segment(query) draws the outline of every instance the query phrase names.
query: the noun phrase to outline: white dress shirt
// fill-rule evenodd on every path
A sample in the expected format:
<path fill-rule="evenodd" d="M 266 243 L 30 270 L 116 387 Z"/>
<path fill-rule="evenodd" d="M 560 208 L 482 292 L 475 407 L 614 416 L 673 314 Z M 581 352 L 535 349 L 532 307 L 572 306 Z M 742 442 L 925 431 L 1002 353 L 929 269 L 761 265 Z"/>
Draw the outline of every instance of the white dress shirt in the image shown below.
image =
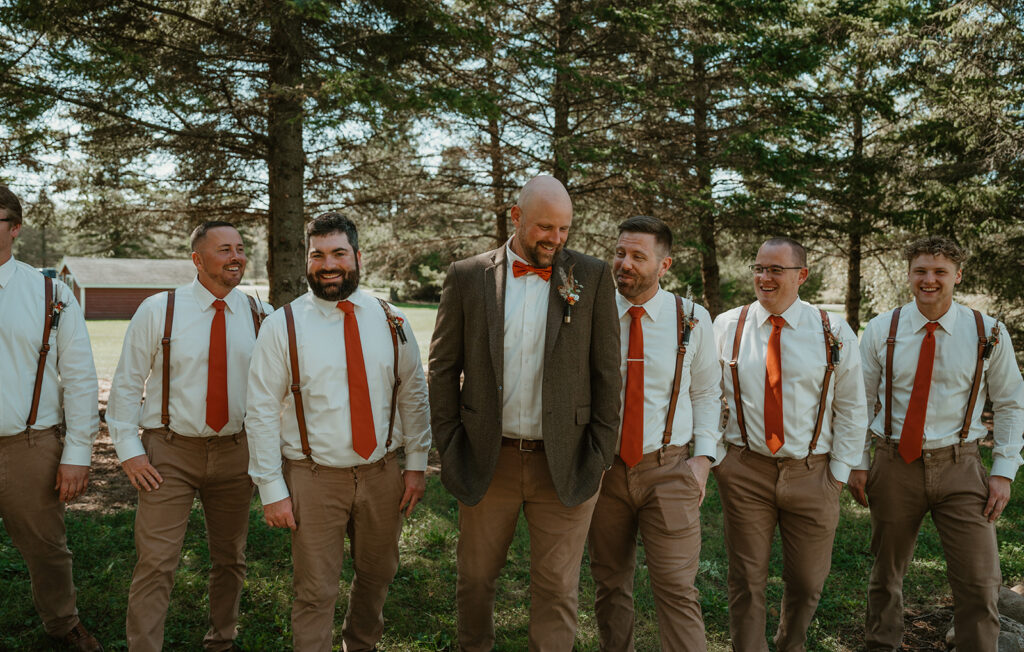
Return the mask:
<path fill-rule="evenodd" d="M 90 466 L 92 445 L 99 428 L 98 407 L 98 383 L 88 334 L 82 311 L 69 288 L 59 280 L 54 280 L 54 302 L 65 303 L 56 327 L 51 330 L 36 419 L 32 429 L 41 430 L 66 422 L 66 436 L 61 464 Z M 0 362 L 0 437 L 13 436 L 25 431 L 30 411 L 45 317 L 45 294 L 44 277 L 32 267 L 12 258 L 0 266 Z"/>
<path fill-rule="evenodd" d="M 377 446 L 367 460 L 353 450 L 344 329 L 344 314 L 334 301 L 325 301 L 308 292 L 292 302 L 303 406 L 312 458 L 318 464 L 341 469 L 376 462 L 387 454 L 385 447 L 389 423 L 394 372 L 393 342 L 384 310 L 373 297 L 357 289 L 348 299 L 354 304 L 369 389 Z M 285 311 L 278 310 L 263 324 L 250 367 L 246 423 L 250 456 L 249 472 L 265 505 L 282 500 L 290 495 L 282 474 L 282 457 L 294 460 L 304 459 L 291 390 L 291 371 Z M 406 325 L 407 343 L 399 343 L 399 373 L 402 381 L 397 394 L 397 410 L 391 450 L 405 446 L 406 470 L 425 471 L 431 439 L 427 387 L 414 332 Z M 393 312 L 404 319 L 399 310 Z"/>
<path fill-rule="evenodd" d="M 711 318 L 706 309 L 684 298 L 683 303 L 687 319 L 692 309 L 697 323 L 691 333 L 682 370 L 670 445 L 685 445 L 694 440 L 694 456 L 705 456 L 716 460 L 721 435 L 718 429 L 721 411 L 720 392 L 721 369 L 718 363 Z M 660 288 L 657 293 L 643 305 L 645 313 L 641 318 L 644 348 L 644 389 L 643 454 L 661 449 L 675 372 L 678 342 L 677 308 L 674 295 Z M 628 311 L 634 304 L 616 291 L 616 301 L 620 319 L 621 363 L 623 386 L 621 394 L 620 424 L 625 405 L 625 386 L 627 374 L 627 355 L 632 319 Z"/>
<path fill-rule="evenodd" d="M 955 302 L 939 320 L 935 333 L 935 355 L 924 426 L 923 450 L 936 449 L 958 443 L 976 368 L 978 339 L 975 319 L 970 308 Z M 970 422 L 968 441 L 985 438 L 987 430 L 981 421 L 986 393 L 992 401 L 994 413 L 994 441 L 992 474 L 1013 479 L 1022 461 L 1020 452 L 1024 441 L 1024 381 L 1017 366 L 1011 341 L 1005 327 L 1000 324 L 999 341 L 985 364 L 977 401 Z M 894 351 L 892 399 L 892 439 L 898 442 L 915 378 L 925 324 L 929 321 L 912 301 L 901 308 Z M 868 414 L 872 414 L 877 400 L 883 405 L 871 422 L 859 469 L 870 469 L 869 451 L 871 434 L 884 438 L 885 412 L 885 374 L 886 346 L 893 310 L 871 319 L 860 339 Z M 995 320 L 983 315 L 985 337 L 990 337 Z"/>
<path fill-rule="evenodd" d="M 226 296 L 225 322 L 229 415 L 228 423 L 217 433 L 206 424 L 206 407 L 210 333 L 216 309 L 212 306 L 216 298 L 197 279 L 190 284 L 176 289 L 170 351 L 169 427 L 174 433 L 188 437 L 231 436 L 242 429 L 246 400 L 248 367 L 256 338 L 249 299 L 241 292 L 233 288 Z M 133 316 L 126 332 L 120 358 L 113 378 L 108 402 L 107 421 L 119 461 L 145 454 L 138 428 L 152 429 L 162 427 L 161 416 L 163 357 L 161 342 L 163 337 L 168 293 L 162 292 L 145 299 Z M 264 303 L 264 309 L 268 314 L 273 308 Z"/>
<path fill-rule="evenodd" d="M 784 443 L 775 456 L 800 459 L 808 455 L 819 408 L 821 386 L 826 366 L 825 340 L 820 313 L 816 307 L 798 299 L 781 315 L 786 322 L 781 335 L 781 349 Z M 831 330 L 842 345 L 839 364 L 835 368 L 827 397 L 821 432 L 814 454 L 831 453 L 830 468 L 835 480 L 846 483 L 851 469 L 860 462 L 868 416 L 865 408 L 863 378 L 857 338 L 844 319 L 829 313 Z M 759 302 L 754 302 L 748 312 L 742 335 L 737 367 L 749 448 L 755 452 L 771 456 L 764 437 L 764 403 L 767 348 L 772 326 L 769 320 L 770 314 Z M 722 371 L 722 387 L 731 414 L 725 430 L 725 442 L 743 446 L 742 438 L 736 421 L 732 375 L 730 367 L 735 330 L 741 306 L 718 316 L 714 325 Z"/>
<path fill-rule="evenodd" d="M 535 440 L 542 439 L 542 395 L 547 316 L 551 281 L 546 281 L 531 272 L 515 279 L 512 268 L 515 260 L 529 265 L 526 260 L 515 254 L 507 242 L 506 247 L 506 277 L 505 281 L 503 390 L 502 420 L 503 431 L 507 436 Z"/>

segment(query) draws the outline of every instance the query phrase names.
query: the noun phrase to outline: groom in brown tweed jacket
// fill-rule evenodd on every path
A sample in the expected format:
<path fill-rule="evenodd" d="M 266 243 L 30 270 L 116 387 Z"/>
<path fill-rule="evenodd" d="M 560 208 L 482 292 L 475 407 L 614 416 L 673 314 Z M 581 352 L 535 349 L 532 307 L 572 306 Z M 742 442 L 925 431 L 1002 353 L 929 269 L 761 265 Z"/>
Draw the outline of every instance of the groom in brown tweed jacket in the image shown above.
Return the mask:
<path fill-rule="evenodd" d="M 529 636 L 530 650 L 572 650 L 575 635 L 579 572 L 584 545 L 602 475 L 614 458 L 620 396 L 619 331 L 610 266 L 600 260 L 563 248 L 572 222 L 572 203 L 563 185 L 551 176 L 538 176 L 525 185 L 511 213 L 516 235 L 498 249 L 454 263 L 447 272 L 430 351 L 429 374 L 432 427 L 442 461 L 441 481 L 459 500 L 458 584 L 459 644 L 467 652 L 494 648 L 493 610 L 496 580 L 504 564 L 521 508 L 526 515 L 531 541 L 531 598 Z"/>

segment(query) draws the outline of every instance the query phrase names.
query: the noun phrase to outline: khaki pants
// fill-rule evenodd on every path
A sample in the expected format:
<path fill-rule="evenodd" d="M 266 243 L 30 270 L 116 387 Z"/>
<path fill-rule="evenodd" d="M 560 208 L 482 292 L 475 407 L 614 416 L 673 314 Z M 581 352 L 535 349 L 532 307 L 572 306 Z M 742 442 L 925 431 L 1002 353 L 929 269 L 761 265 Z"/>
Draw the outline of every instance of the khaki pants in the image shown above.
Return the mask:
<path fill-rule="evenodd" d="M 679 446 L 668 447 L 663 457 L 659 452 L 648 453 L 631 469 L 618 457 L 604 477 L 589 532 L 591 571 L 596 584 L 596 609 L 601 651 L 633 651 L 634 608 L 633 595 L 637 532 L 643 537 L 646 559 L 656 606 L 662 650 L 704 652 L 706 644 L 698 592 L 695 587 L 701 544 L 699 509 L 700 487 L 686 462 L 687 448 Z"/>
<path fill-rule="evenodd" d="M 474 506 L 459 503 L 460 535 L 457 550 L 457 570 L 458 637 L 461 649 L 470 652 L 492 650 L 495 639 L 493 613 L 497 578 L 505 564 L 521 508 L 528 522 L 531 548 L 529 650 L 569 652 L 573 647 L 577 625 L 578 588 L 583 549 L 598 493 L 576 507 L 566 507 L 557 497 L 544 452 L 530 452 L 502 446 L 492 482 L 481 502 Z"/>
<path fill-rule="evenodd" d="M 164 480 L 157 490 L 140 492 L 135 524 L 135 541 L 138 559 L 130 586 L 126 626 L 128 648 L 133 651 L 160 651 L 163 646 L 164 627 L 171 592 L 194 499 L 198 492 L 204 512 L 211 563 L 209 582 L 210 626 L 202 644 L 206 650 L 229 650 L 237 633 L 240 596 L 245 575 L 245 551 L 249 512 L 253 491 L 248 475 L 248 449 L 244 432 L 236 435 L 205 438 L 185 437 L 157 429 L 144 431 L 142 438 L 149 460 Z"/>
<path fill-rule="evenodd" d="M 298 652 L 331 650 L 334 613 L 343 561 L 345 535 L 350 536 L 354 571 L 342 633 L 344 652 L 372 650 L 383 634 L 383 609 L 389 586 L 398 568 L 402 519 L 399 507 L 404 491 L 404 481 L 394 452 L 377 462 L 348 468 L 320 467 L 308 460 L 284 460 L 284 477 L 289 488 L 297 527 L 292 537 L 295 600 L 292 609 L 293 648 Z"/>
<path fill-rule="evenodd" d="M 63 448 L 54 428 L 0 438 L 0 517 L 6 530 L 25 561 L 30 575 L 34 605 L 42 620 L 46 634 L 61 638 L 79 623 L 76 605 L 76 593 L 72 578 L 72 556 L 67 547 L 64 520 L 64 506 L 55 490 L 56 474 Z"/>
<path fill-rule="evenodd" d="M 899 456 L 896 446 L 879 443 L 867 481 L 872 527 L 872 550 L 875 560 L 870 577 L 866 626 L 866 642 L 869 650 L 896 650 L 901 648 L 903 629 L 902 583 L 913 553 L 922 518 L 929 511 L 940 535 L 947 563 L 947 574 L 954 598 L 954 619 L 957 650 L 996 651 L 1000 627 L 997 610 L 998 592 L 1001 581 L 995 526 L 982 515 L 988 496 L 988 475 L 979 456 L 977 443 L 923 452 L 922 457 L 907 465 Z"/>
<path fill-rule="evenodd" d="M 779 625 L 774 641 L 779 652 L 804 651 L 807 630 L 815 612 L 830 567 L 833 542 L 839 516 L 838 500 L 841 487 L 828 472 L 828 455 L 814 455 L 801 459 L 767 457 L 741 447 L 730 445 L 728 454 L 715 471 L 723 507 L 725 539 L 729 563 L 728 577 L 730 630 L 733 648 L 739 652 L 763 652 L 768 650 L 765 634 L 766 617 L 765 596 L 772 540 L 777 525 L 782 539 L 784 592 Z"/>

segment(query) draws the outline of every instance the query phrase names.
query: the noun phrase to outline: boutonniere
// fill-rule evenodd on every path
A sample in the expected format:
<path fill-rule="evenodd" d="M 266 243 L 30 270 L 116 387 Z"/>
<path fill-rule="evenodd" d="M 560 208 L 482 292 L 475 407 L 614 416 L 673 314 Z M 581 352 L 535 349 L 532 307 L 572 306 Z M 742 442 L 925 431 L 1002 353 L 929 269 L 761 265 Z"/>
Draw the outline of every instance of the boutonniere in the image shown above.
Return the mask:
<path fill-rule="evenodd" d="M 987 360 L 991 355 L 995 347 L 999 342 L 999 328 L 1000 320 L 997 318 L 991 330 L 990 335 L 983 348 L 982 359 Z"/>
<path fill-rule="evenodd" d="M 399 338 L 404 345 L 407 341 L 407 338 L 404 332 L 404 319 L 393 313 L 389 315 L 388 320 L 394 328 Z"/>
<path fill-rule="evenodd" d="M 559 268 L 559 274 L 563 284 L 558 287 L 558 292 L 565 302 L 564 317 L 564 323 L 571 323 L 571 312 L 572 308 L 579 300 L 583 286 L 574 279 L 573 273 L 575 264 L 569 267 L 568 275 L 563 269 Z"/>
<path fill-rule="evenodd" d="M 65 303 L 61 301 L 56 301 L 51 304 L 52 311 L 51 328 L 56 329 L 58 326 L 61 314 L 66 307 Z"/>

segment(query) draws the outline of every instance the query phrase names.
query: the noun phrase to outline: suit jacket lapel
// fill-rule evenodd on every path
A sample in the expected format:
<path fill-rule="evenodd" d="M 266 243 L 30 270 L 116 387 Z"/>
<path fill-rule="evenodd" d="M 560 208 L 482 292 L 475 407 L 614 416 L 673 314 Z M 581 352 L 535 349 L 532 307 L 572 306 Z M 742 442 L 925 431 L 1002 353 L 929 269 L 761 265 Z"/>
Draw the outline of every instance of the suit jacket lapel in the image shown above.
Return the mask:
<path fill-rule="evenodd" d="M 492 362 L 495 373 L 497 383 L 502 385 L 504 352 L 503 345 L 504 321 L 504 299 L 507 263 L 504 245 L 493 252 L 491 265 L 487 266 L 484 271 L 485 282 L 484 295 L 488 337 Z"/>
<path fill-rule="evenodd" d="M 564 318 L 565 302 L 559 293 L 558 287 L 564 284 L 563 277 L 567 276 L 568 270 L 573 261 L 572 256 L 563 249 L 552 263 L 552 274 L 549 284 L 549 299 L 547 317 L 545 341 L 545 364 L 549 358 L 554 348 Z"/>

